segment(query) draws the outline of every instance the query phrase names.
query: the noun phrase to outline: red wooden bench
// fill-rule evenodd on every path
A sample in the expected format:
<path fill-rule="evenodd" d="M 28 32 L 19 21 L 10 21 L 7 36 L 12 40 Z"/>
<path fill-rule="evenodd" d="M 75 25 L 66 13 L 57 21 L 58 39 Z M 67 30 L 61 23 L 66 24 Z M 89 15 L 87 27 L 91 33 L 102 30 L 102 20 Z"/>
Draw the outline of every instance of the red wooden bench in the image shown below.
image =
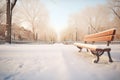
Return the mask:
<path fill-rule="evenodd" d="M 111 29 L 100 32 L 94 34 L 86 35 L 84 38 L 84 43 L 74 43 L 74 45 L 78 47 L 80 50 L 81 53 L 82 48 L 86 48 L 88 52 L 88 49 L 92 54 L 96 56 L 97 58 L 98 59 L 94 60 L 94 63 L 98 63 L 99 59 L 99 57 L 103 54 L 105 53 L 103 52 L 107 52 L 108 54 L 109 62 L 113 62 L 113 61 L 110 54 L 111 48 L 109 46 L 110 42 L 114 40 L 114 37 L 116 30 L 115 28 Z M 100 45 L 96 44 L 98 45 L 92 45 L 96 42 L 106 42 L 106 45 Z M 93 44 L 90 44 L 91 43 Z"/>

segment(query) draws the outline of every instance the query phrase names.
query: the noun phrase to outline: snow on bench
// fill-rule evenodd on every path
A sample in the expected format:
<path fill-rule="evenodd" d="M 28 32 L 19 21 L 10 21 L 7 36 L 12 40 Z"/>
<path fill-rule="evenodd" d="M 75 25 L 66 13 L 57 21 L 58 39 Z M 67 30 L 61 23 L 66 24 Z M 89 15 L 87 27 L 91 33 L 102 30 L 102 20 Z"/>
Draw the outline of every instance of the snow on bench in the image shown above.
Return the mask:
<path fill-rule="evenodd" d="M 109 62 L 113 62 L 113 61 L 110 54 L 111 48 L 109 46 L 110 42 L 114 40 L 114 37 L 116 30 L 115 28 L 111 28 L 113 29 L 106 30 L 98 33 L 87 35 L 84 37 L 84 42 L 86 43 L 74 43 L 74 45 L 78 47 L 80 50 L 81 53 L 82 48 L 86 48 L 87 50 L 88 52 L 88 50 L 92 52 L 91 53 L 97 57 L 97 59 L 93 61 L 95 62 L 93 63 L 98 63 L 99 59 L 99 57 L 103 54 L 105 53 L 103 52 L 107 52 L 108 54 Z M 106 42 L 106 45 L 92 45 L 96 42 Z M 91 44 L 86 44 L 88 43 L 93 43 Z"/>

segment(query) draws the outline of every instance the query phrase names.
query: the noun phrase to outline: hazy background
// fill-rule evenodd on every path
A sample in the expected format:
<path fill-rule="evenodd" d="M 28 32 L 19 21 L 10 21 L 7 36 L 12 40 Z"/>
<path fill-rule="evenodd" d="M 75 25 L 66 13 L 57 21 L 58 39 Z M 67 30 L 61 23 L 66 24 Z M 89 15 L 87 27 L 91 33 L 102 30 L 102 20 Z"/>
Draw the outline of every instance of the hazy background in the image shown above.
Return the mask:
<path fill-rule="evenodd" d="M 120 32 L 119 34 L 120 28 L 120 0 L 17 0 L 17 2 L 13 10 L 12 23 L 12 40 L 17 41 L 15 40 L 30 41 L 42 41 L 49 42 L 68 41 L 82 41 L 84 35 L 94 33 L 105 30 L 111 28 L 117 28 L 116 40 L 120 40 Z M 5 32 L 6 12 L 6 2 L 5 0 L 1 0 L 0 3 L 0 39 L 3 40 L 5 39 Z"/>

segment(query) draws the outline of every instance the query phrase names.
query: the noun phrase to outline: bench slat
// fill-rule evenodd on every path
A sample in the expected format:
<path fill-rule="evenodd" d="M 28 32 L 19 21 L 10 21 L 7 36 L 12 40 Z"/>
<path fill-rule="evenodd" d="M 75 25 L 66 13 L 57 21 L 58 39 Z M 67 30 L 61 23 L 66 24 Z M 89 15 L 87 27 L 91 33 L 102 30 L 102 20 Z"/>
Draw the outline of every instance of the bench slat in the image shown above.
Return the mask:
<path fill-rule="evenodd" d="M 94 41 L 92 42 L 96 41 L 98 42 L 101 41 L 113 41 L 114 37 L 113 35 L 109 35 L 109 36 L 100 37 L 92 38 L 87 38 L 83 40 L 85 41 L 90 42 Z"/>
<path fill-rule="evenodd" d="M 111 35 L 115 35 L 115 33 L 116 29 L 114 28 L 112 29 L 111 29 L 97 33 L 89 35 L 87 35 L 86 34 L 85 39 L 90 38 L 94 38 L 99 37 L 103 36 L 101 37 Z"/>

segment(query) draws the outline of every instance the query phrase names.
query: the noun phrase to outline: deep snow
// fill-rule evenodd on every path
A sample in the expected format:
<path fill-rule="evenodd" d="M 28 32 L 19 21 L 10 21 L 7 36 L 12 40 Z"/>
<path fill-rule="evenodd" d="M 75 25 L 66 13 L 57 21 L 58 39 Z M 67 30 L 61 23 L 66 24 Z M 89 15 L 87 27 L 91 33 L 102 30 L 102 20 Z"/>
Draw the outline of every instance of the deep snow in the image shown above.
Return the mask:
<path fill-rule="evenodd" d="M 111 54 L 114 61 L 113 63 L 110 63 L 109 64 L 107 55 L 103 55 L 101 58 L 99 63 L 97 64 L 93 63 L 92 61 L 94 58 L 94 56 L 92 56 L 88 53 L 84 52 L 86 51 L 84 49 L 83 52 L 79 53 L 78 50 L 80 50 L 73 45 L 54 44 L 52 45 L 38 45 L 30 44 L 32 45 L 26 44 L 16 44 L 8 45 L 10 44 L 6 44 L 4 45 L 0 45 L 0 80 L 120 80 L 120 45 L 111 45 L 112 49 Z"/>

